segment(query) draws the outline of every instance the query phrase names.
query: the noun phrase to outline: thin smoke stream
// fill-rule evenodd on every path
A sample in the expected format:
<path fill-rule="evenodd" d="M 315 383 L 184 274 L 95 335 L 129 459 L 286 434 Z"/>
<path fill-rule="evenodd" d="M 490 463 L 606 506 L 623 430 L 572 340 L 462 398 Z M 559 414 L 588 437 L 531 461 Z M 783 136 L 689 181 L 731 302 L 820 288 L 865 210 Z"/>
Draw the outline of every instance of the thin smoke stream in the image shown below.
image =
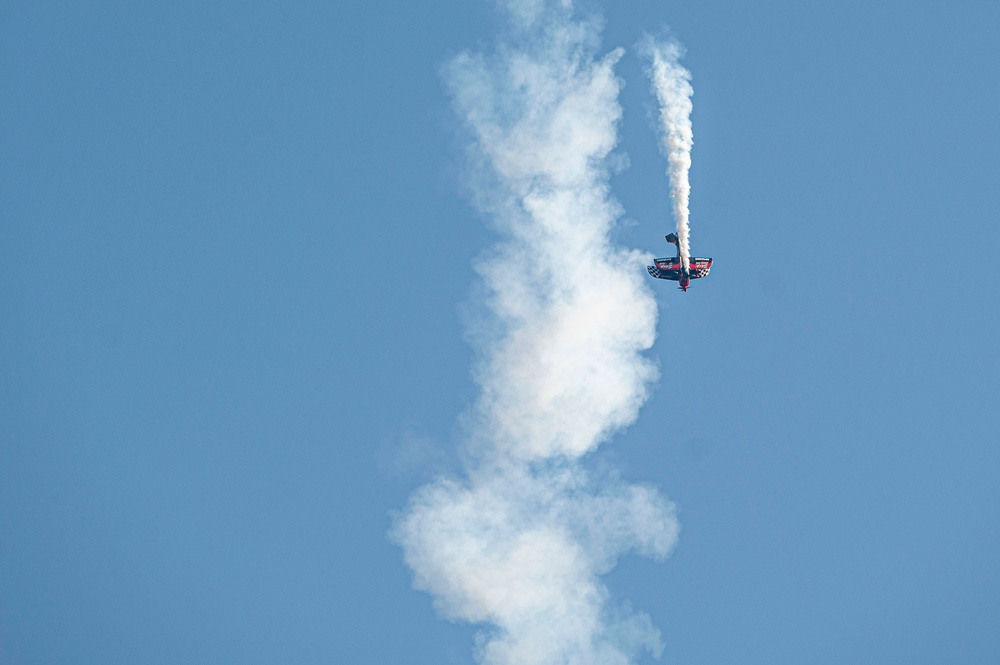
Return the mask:
<path fill-rule="evenodd" d="M 689 175 L 693 142 L 693 133 L 691 120 L 693 87 L 690 82 L 692 74 L 678 62 L 684 53 L 683 47 L 675 40 L 659 41 L 647 36 L 640 45 L 640 50 L 649 62 L 647 73 L 660 106 L 661 148 L 668 160 L 668 172 L 680 255 L 686 270 L 690 256 L 690 186 Z"/>

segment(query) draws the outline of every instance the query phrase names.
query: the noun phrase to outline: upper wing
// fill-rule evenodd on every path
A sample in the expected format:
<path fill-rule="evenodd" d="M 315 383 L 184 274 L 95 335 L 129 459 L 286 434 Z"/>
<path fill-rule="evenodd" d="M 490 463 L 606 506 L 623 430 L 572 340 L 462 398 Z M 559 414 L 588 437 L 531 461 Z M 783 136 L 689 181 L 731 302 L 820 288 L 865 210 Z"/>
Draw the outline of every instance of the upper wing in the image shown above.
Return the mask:
<path fill-rule="evenodd" d="M 700 257 L 692 257 L 689 261 L 690 276 L 692 279 L 706 277 L 709 273 L 713 263 L 713 259 Z"/>
<path fill-rule="evenodd" d="M 653 277 L 675 281 L 679 281 L 682 273 L 680 258 L 675 257 L 656 258 L 653 265 L 647 266 L 647 270 Z M 693 257 L 689 259 L 689 272 L 690 278 L 695 279 L 708 276 L 713 263 L 713 258 Z"/>
<path fill-rule="evenodd" d="M 653 265 L 647 266 L 647 269 L 651 276 L 662 279 L 679 281 L 681 273 L 681 267 L 679 259 L 673 258 L 656 258 Z"/>

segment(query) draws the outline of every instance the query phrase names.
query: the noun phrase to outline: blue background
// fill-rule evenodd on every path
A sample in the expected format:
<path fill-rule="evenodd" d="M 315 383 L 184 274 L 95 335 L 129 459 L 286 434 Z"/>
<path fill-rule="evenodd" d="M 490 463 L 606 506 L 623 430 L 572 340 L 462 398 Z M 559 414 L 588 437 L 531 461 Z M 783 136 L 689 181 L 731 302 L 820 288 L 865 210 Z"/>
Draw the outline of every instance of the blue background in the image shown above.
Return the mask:
<path fill-rule="evenodd" d="M 495 239 L 462 195 L 459 132 L 438 74 L 447 57 L 465 48 L 490 48 L 500 21 L 490 2 L 365 3 L 7 2 L 0 14 L 0 663 L 470 663 L 473 628 L 439 620 L 384 534 L 411 490 L 452 462 L 458 417 L 476 397 L 460 315 L 474 281 L 474 258 Z M 607 579 L 614 595 L 649 613 L 664 633 L 669 663 L 995 663 L 1000 661 L 1000 535 L 997 263 L 1000 154 L 999 6 L 985 2 L 635 2 L 606 7 L 606 47 L 627 46 L 667 22 L 689 50 L 684 63 L 695 74 L 692 251 L 717 260 L 711 276 L 684 294 L 654 282 L 662 308 L 655 355 L 664 375 L 636 425 L 596 453 L 631 480 L 653 482 L 680 505 L 679 548 L 663 565 L 629 557 Z M 617 68 L 625 82 L 621 148 L 632 163 L 612 184 L 627 213 L 616 234 L 622 244 L 669 255 L 661 236 L 671 227 L 666 177 L 651 121 L 654 100 L 632 49 Z"/>

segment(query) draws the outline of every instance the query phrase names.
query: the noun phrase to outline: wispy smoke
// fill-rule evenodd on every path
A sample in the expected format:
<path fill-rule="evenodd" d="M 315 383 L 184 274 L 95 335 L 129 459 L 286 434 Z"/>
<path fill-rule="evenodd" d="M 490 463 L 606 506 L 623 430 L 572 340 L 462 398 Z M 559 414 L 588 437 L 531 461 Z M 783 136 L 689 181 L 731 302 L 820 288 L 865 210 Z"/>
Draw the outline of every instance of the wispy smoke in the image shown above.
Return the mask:
<path fill-rule="evenodd" d="M 622 51 L 598 55 L 600 20 L 575 18 L 568 3 L 521 0 L 510 5 L 512 38 L 491 54 L 463 53 L 449 64 L 445 75 L 457 110 L 471 132 L 470 162 L 478 166 L 472 185 L 477 203 L 492 218 L 503 239 L 478 266 L 485 286 L 487 319 L 475 377 L 483 392 L 468 420 L 467 468 L 464 478 L 443 477 L 415 492 L 393 529 L 418 588 L 428 592 L 446 617 L 485 625 L 477 648 L 481 661 L 490 665 L 580 664 L 626 665 L 639 650 L 661 651 L 660 635 L 647 616 L 613 602 L 601 579 L 627 551 L 662 559 L 670 552 L 679 530 L 672 506 L 651 487 L 624 483 L 611 475 L 586 472 L 580 459 L 618 430 L 634 421 L 657 371 L 641 354 L 653 344 L 657 312 L 654 300 L 642 281 L 644 255 L 613 246 L 607 237 L 621 209 L 610 193 L 607 159 L 618 140 L 620 82 L 613 72 Z"/>
<path fill-rule="evenodd" d="M 689 208 L 690 188 L 689 175 L 693 137 L 691 118 L 693 89 L 690 82 L 692 74 L 678 62 L 684 53 L 683 47 L 674 40 L 658 41 L 648 36 L 640 43 L 640 50 L 650 63 L 646 71 L 660 106 L 661 147 L 668 160 L 668 169 L 680 254 L 684 267 L 687 267 L 690 254 L 689 225 Z"/>

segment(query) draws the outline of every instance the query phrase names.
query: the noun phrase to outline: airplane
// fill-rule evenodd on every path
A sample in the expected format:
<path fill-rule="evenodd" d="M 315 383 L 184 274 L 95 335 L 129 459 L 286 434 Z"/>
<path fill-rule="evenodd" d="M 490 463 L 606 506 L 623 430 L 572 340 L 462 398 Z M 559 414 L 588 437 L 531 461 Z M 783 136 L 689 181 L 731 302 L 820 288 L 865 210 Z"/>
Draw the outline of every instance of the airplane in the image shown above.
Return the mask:
<path fill-rule="evenodd" d="M 678 238 L 673 232 L 664 237 L 667 242 L 677 246 L 677 256 L 670 258 L 654 258 L 654 265 L 646 266 L 651 277 L 679 282 L 679 288 L 686 292 L 691 280 L 708 276 L 713 263 L 713 258 L 695 257 L 690 257 L 687 270 L 683 268 L 680 254 Z"/>

